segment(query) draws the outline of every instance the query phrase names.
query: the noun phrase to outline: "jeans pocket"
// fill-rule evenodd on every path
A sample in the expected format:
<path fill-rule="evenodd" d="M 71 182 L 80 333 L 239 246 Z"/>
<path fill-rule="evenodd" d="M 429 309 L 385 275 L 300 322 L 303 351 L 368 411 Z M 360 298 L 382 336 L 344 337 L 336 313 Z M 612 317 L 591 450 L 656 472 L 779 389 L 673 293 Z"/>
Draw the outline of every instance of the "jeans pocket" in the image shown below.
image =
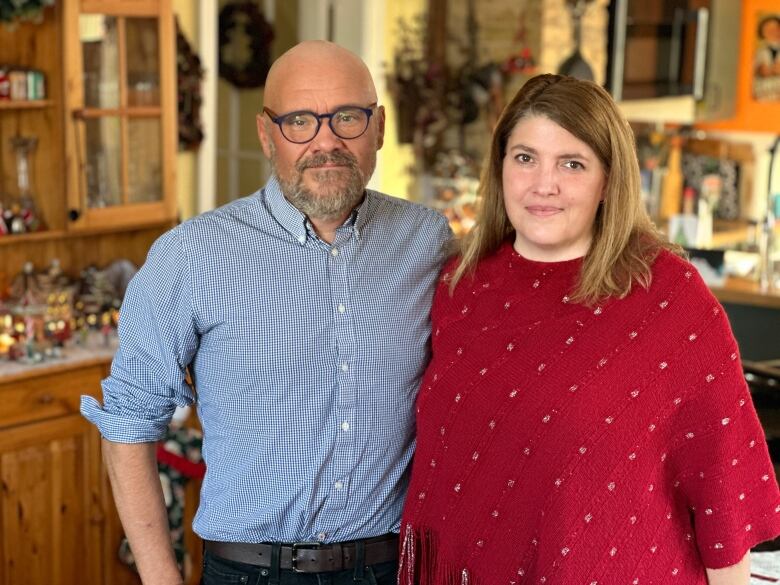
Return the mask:
<path fill-rule="evenodd" d="M 248 585 L 251 573 L 243 569 L 240 563 L 235 563 L 207 553 L 204 556 L 203 571 L 201 585 Z"/>
<path fill-rule="evenodd" d="M 366 567 L 363 580 L 361 585 L 396 585 L 397 581 L 398 564 L 396 560 L 383 563 L 379 563 Z"/>

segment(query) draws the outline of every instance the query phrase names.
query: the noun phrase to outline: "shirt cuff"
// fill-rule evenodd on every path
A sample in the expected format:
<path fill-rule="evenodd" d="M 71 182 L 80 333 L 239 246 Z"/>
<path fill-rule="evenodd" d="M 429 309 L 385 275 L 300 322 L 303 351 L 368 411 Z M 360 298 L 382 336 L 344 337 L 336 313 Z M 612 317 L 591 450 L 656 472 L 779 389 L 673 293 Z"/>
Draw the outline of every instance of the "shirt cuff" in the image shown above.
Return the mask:
<path fill-rule="evenodd" d="M 172 413 L 152 420 L 131 418 L 124 414 L 114 414 L 106 411 L 96 399 L 91 396 L 82 395 L 80 405 L 80 412 L 85 418 L 97 427 L 103 438 L 112 442 L 125 443 L 132 443 L 155 442 L 163 438 L 165 434 Z"/>

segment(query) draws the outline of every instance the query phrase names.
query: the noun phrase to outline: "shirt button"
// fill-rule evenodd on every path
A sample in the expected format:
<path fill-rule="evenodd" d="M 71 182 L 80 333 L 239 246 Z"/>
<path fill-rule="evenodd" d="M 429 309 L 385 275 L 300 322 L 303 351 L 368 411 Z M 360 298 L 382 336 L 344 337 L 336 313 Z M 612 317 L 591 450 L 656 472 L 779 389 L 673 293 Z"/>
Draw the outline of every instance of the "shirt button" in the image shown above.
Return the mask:
<path fill-rule="evenodd" d="M 341 366 L 341 370 L 344 372 L 346 372 L 349 370 L 349 366 L 347 363 L 343 363 Z"/>
<path fill-rule="evenodd" d="M 346 432 L 347 431 L 349 430 L 350 426 L 349 422 L 345 421 L 341 424 L 341 429 Z"/>
<path fill-rule="evenodd" d="M 326 539 L 327 535 L 327 533 L 323 531 L 324 532 L 320 532 L 317 534 L 317 538 L 319 541 L 323 541 Z"/>
<path fill-rule="evenodd" d="M 341 490 L 344 486 L 343 482 L 339 480 L 335 482 L 334 486 L 336 490 Z"/>
<path fill-rule="evenodd" d="M 338 312 L 340 313 L 344 313 L 346 309 L 344 305 L 343 304 L 339 304 L 337 308 Z"/>
<path fill-rule="evenodd" d="M 299 236 L 298 240 L 301 244 L 305 243 L 306 239 L 306 236 L 304 235 L 300 235 L 302 236 Z"/>
<path fill-rule="evenodd" d="M 331 249 L 331 254 L 334 258 L 335 257 L 339 254 L 339 250 L 335 247 Z"/>

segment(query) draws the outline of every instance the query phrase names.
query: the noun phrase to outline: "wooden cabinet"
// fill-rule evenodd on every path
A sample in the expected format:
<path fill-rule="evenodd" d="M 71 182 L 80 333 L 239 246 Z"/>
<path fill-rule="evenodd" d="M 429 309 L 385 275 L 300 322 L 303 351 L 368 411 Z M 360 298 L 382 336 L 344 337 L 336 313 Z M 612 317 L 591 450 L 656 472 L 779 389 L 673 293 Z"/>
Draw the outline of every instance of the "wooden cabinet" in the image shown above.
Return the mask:
<path fill-rule="evenodd" d="M 0 297 L 27 261 L 41 271 L 56 258 L 65 272 L 74 277 L 90 264 L 102 267 L 121 257 L 140 265 L 153 241 L 175 223 L 176 83 L 174 18 L 170 0 L 59 0 L 44 10 L 41 23 L 20 23 L 13 28 L 0 26 L 0 64 L 40 70 L 46 75 L 47 99 L 34 102 L 0 102 L 0 193 L 15 195 L 16 175 L 10 140 L 18 135 L 38 138 L 31 176 L 36 205 L 46 223 L 46 231 L 0 237 Z M 9 375 L 0 368 L 0 585 L 137 585 L 138 577 L 117 558 L 122 533 L 101 459 L 99 431 L 78 414 L 80 394 L 100 395 L 100 381 L 107 373 L 108 360 L 105 356 L 66 366 L 39 366 L 22 375 Z M 188 533 L 195 569 L 190 582 L 198 582 L 199 542 Z M 198 493 L 193 483 L 185 514 L 191 520 Z"/>
<path fill-rule="evenodd" d="M 175 34 L 171 0 L 64 0 L 46 11 L 42 24 L 24 23 L 13 29 L 0 28 L 1 63 L 44 71 L 47 81 L 48 99 L 41 102 L 0 103 L 0 141 L 2 186 L 14 194 L 14 166 L 9 146 L 12 136 L 29 135 L 39 139 L 33 181 L 37 203 L 50 230 L 106 230 L 165 222 L 175 218 L 176 101 Z"/>
<path fill-rule="evenodd" d="M 82 418 L 75 415 L 58 420 L 27 425 L 0 433 L 0 481 L 2 485 L 0 504 L 2 554 L 3 562 L 0 571 L 0 582 L 10 584 L 76 583 L 102 583 L 100 548 L 104 516 L 99 492 L 93 489 L 94 476 L 99 473 L 99 438 Z"/>
<path fill-rule="evenodd" d="M 10 140 L 20 135 L 37 137 L 31 181 L 36 205 L 46 225 L 47 231 L 0 237 L 0 293 L 28 260 L 41 270 L 57 257 L 64 271 L 74 276 L 91 264 L 102 266 L 119 257 L 141 264 L 152 241 L 176 220 L 175 168 L 176 164 L 175 25 L 170 0 L 61 0 L 44 10 L 42 23 L 21 23 L 13 28 L 0 26 L 0 64 L 43 71 L 46 79 L 47 99 L 36 103 L 0 101 L 0 193 L 16 196 L 16 166 Z"/>
<path fill-rule="evenodd" d="M 96 393 L 106 367 L 98 364 L 78 369 L 0 383 L 0 401 L 4 406 L 0 415 L 0 581 L 1 585 L 106 583 L 102 549 L 106 534 L 108 507 L 100 455 L 100 437 L 94 427 L 81 417 L 78 411 L 79 395 L 84 392 Z"/>
<path fill-rule="evenodd" d="M 175 34 L 170 0 L 73 0 L 64 2 L 64 46 L 66 77 L 65 108 L 68 219 L 70 229 L 134 225 L 175 218 L 174 175 L 176 145 Z"/>
<path fill-rule="evenodd" d="M 140 585 L 139 576 L 118 558 L 119 546 L 124 534 L 113 501 L 110 484 L 101 459 L 101 439 L 97 429 L 79 414 L 80 395 L 87 393 L 101 399 L 100 381 L 108 374 L 109 359 L 105 350 L 101 356 L 70 365 L 38 366 L 13 376 L 0 376 L 0 473 L 0 585 Z M 203 544 L 191 530 L 185 530 L 185 545 L 189 554 L 186 570 L 186 584 L 193 585 L 199 583 Z M 192 480 L 185 487 L 184 525 L 190 527 L 197 507 L 200 481 Z"/>

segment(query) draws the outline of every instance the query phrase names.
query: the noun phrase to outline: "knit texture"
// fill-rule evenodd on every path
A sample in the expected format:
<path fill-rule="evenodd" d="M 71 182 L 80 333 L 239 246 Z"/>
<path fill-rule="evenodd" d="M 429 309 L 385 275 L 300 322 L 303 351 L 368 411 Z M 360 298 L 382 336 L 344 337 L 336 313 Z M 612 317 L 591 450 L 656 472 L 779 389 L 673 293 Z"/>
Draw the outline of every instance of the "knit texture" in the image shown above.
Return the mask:
<path fill-rule="evenodd" d="M 762 431 L 743 376 L 737 346 L 723 310 L 689 263 L 665 251 L 655 260 L 650 290 L 635 286 L 631 294 L 590 308 L 567 301 L 582 262 L 537 263 L 521 258 L 508 243 L 480 264 L 474 277 L 463 279 L 450 298 L 447 284 L 439 283 L 433 310 L 432 358 L 417 401 L 418 443 L 402 526 L 401 584 L 556 585 L 665 584 L 706 585 L 705 567 L 720 568 L 737 563 L 754 544 L 780 534 L 780 495 Z"/>

